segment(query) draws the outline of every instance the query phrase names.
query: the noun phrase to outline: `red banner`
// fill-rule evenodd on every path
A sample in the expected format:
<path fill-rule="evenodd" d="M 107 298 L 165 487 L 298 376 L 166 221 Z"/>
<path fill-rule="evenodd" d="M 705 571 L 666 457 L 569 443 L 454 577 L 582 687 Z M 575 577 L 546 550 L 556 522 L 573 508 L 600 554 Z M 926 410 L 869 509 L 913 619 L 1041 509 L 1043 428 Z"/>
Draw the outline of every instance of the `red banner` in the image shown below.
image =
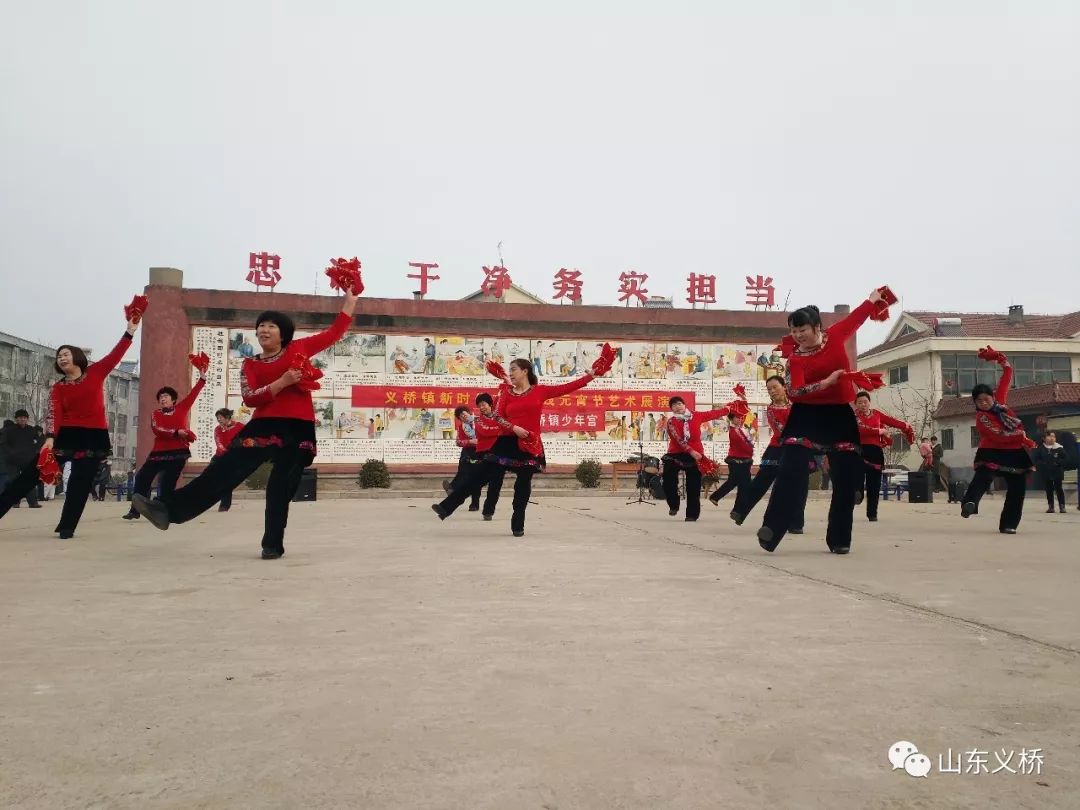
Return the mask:
<path fill-rule="evenodd" d="M 688 409 L 694 410 L 696 402 L 694 392 L 664 391 L 666 392 L 582 389 L 567 395 L 555 397 L 546 402 L 545 411 L 575 415 L 579 413 L 603 413 L 609 411 L 667 411 L 670 406 L 670 397 L 677 395 L 683 398 Z M 495 396 L 495 388 L 477 387 L 473 388 L 428 386 L 381 386 L 357 385 L 352 387 L 352 407 L 405 408 L 454 407 L 461 405 L 474 406 L 475 398 L 481 391 Z"/>

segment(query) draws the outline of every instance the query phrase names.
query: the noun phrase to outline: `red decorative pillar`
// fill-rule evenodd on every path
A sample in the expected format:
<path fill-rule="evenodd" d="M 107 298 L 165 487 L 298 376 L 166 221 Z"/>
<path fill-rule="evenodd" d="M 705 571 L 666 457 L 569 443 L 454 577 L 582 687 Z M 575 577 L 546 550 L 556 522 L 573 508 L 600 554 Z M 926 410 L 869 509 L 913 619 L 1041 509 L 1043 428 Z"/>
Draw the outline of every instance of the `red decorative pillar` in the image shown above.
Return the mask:
<path fill-rule="evenodd" d="M 182 398 L 190 389 L 190 368 L 187 361 L 190 343 L 190 325 L 183 304 L 183 272 L 179 269 L 151 267 L 149 271 L 149 282 L 144 293 L 150 302 L 141 327 L 139 417 L 136 459 L 140 466 L 152 447 L 151 414 L 156 407 L 155 392 L 166 384 L 176 389 Z"/>

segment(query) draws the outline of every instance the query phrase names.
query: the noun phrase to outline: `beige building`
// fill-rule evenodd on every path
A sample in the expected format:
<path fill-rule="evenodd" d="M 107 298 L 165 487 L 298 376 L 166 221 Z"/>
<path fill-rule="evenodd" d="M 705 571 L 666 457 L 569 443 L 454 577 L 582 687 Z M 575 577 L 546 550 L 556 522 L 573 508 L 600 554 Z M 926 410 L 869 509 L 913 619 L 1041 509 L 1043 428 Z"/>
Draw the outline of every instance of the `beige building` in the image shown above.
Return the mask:
<path fill-rule="evenodd" d="M 969 392 L 976 383 L 996 384 L 1000 373 L 997 365 L 978 360 L 977 351 L 989 344 L 1007 355 L 1014 368 L 1014 388 L 1041 387 L 1040 392 L 1027 392 L 1015 402 L 1024 406 L 1021 414 L 1031 436 L 1040 434 L 1047 416 L 1068 405 L 1058 401 L 1066 389 L 1052 384 L 1080 382 L 1080 311 L 1064 315 L 1026 315 L 1020 305 L 1000 314 L 906 311 L 901 313 L 885 341 L 858 356 L 859 370 L 883 372 L 888 386 L 873 393 L 876 407 L 913 424 L 917 435 L 938 435 L 945 449 L 945 464 L 955 469 L 971 466 L 977 442 L 972 434 L 973 418 Z M 918 453 L 903 445 L 895 448 L 890 461 L 914 468 L 919 464 Z"/>

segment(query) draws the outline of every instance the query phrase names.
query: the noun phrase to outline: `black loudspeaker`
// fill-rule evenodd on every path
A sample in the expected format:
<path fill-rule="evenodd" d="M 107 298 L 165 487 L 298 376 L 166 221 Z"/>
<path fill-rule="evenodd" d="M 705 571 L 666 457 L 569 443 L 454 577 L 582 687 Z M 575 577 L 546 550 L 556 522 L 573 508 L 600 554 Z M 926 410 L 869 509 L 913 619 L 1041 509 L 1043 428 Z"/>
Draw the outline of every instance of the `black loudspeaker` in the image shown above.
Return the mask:
<path fill-rule="evenodd" d="M 933 498 L 936 473 L 928 472 L 909 472 L 908 477 L 909 499 L 909 503 L 933 503 Z"/>
<path fill-rule="evenodd" d="M 303 470 L 302 477 L 296 492 L 292 500 L 295 502 L 308 501 L 315 501 L 317 498 L 317 469 L 307 468 Z"/>

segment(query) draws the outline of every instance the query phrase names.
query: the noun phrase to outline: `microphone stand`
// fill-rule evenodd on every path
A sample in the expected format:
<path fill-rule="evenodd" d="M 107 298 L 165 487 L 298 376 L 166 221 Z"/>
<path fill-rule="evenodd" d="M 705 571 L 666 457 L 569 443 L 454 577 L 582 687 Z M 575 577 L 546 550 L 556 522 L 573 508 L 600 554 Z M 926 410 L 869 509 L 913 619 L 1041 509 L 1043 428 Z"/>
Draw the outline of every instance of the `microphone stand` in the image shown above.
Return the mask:
<path fill-rule="evenodd" d="M 639 504 L 655 505 L 651 498 L 651 493 L 648 488 L 644 483 L 645 456 L 643 450 L 643 435 L 639 426 L 638 430 L 639 438 L 638 442 L 639 448 L 639 464 L 636 478 L 637 490 L 637 498 L 632 497 L 623 505 Z M 644 496 L 647 492 L 650 496 L 648 499 Z"/>

